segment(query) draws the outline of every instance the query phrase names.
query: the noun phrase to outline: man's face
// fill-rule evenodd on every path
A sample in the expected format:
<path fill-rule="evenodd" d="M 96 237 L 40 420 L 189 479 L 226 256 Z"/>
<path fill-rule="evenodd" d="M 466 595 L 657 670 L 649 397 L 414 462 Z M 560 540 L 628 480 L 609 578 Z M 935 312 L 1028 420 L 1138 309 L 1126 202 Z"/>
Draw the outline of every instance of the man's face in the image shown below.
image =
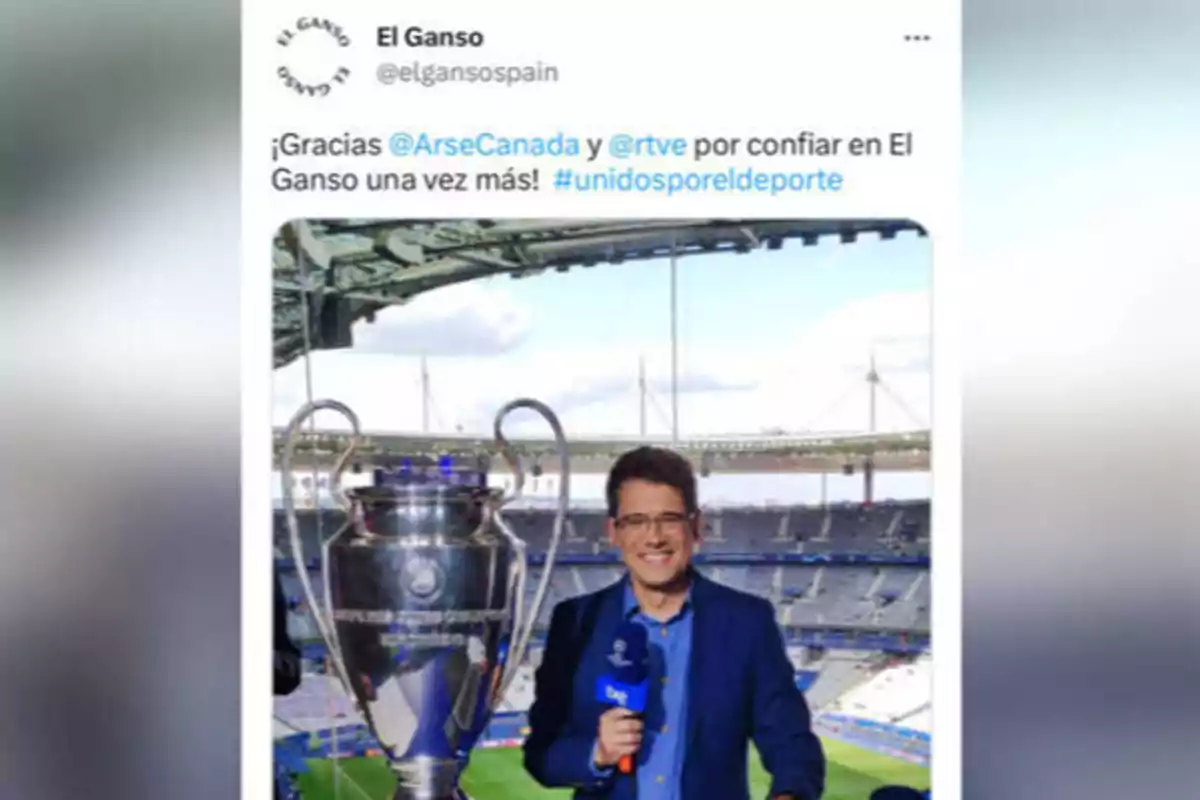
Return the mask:
<path fill-rule="evenodd" d="M 617 517 L 608 519 L 607 528 L 610 542 L 621 551 L 624 562 L 635 580 L 648 588 L 665 588 L 681 576 L 688 568 L 700 528 L 699 516 L 688 517 L 681 492 L 670 486 L 639 480 L 627 480 L 619 487 Z"/>

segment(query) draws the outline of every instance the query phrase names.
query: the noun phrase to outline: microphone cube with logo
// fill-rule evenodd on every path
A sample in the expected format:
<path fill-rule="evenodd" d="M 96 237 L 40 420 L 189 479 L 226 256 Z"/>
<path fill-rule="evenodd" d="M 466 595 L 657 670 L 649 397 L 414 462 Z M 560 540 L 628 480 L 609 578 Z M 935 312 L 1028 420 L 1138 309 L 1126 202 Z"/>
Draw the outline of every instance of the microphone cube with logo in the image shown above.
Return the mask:
<path fill-rule="evenodd" d="M 597 681 L 596 700 L 605 705 L 624 708 L 639 715 L 646 710 L 648 689 L 648 636 L 646 628 L 637 623 L 625 622 L 618 628 L 607 658 L 607 668 Z"/>

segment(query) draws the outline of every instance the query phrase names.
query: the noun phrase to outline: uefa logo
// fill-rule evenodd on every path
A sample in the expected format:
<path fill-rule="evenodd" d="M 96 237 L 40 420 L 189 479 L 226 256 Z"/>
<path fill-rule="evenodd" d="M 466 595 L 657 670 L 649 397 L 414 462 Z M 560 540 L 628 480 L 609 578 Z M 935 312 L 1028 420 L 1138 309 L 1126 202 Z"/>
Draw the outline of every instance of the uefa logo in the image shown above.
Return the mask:
<path fill-rule="evenodd" d="M 434 560 L 429 558 L 419 557 L 408 562 L 405 569 L 406 575 L 406 588 L 409 593 L 424 602 L 432 602 L 441 594 L 444 584 L 444 577 L 441 566 Z"/>
<path fill-rule="evenodd" d="M 292 27 L 283 29 L 275 41 L 284 51 L 284 57 L 277 69 L 277 75 L 285 87 L 301 96 L 320 97 L 326 96 L 338 85 L 345 84 L 351 72 L 345 65 L 345 49 L 350 47 L 351 41 L 342 28 L 331 20 L 313 17 L 300 17 Z"/>
<path fill-rule="evenodd" d="M 626 659 L 624 654 L 627 646 L 624 640 L 619 638 L 614 640 L 613 645 L 613 651 L 608 657 L 609 662 L 616 667 L 623 667 L 630 666 L 632 662 Z"/>

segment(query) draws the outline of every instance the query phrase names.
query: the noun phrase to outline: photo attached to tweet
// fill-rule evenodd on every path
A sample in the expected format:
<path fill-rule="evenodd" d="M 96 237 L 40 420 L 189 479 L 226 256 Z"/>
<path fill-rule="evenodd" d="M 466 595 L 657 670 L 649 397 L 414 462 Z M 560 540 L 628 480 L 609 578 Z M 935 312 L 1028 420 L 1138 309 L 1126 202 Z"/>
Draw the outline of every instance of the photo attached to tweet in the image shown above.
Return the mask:
<path fill-rule="evenodd" d="M 932 683 L 930 635 L 930 242 L 919 224 L 901 220 L 662 222 L 324 220 L 290 222 L 275 239 L 275 410 L 278 495 L 273 534 L 284 621 L 277 644 L 298 667 L 275 701 L 275 752 L 281 775 L 305 798 L 333 798 L 339 780 L 372 798 L 413 797 L 430 785 L 457 783 L 477 800 L 553 797 L 554 765 L 527 772 L 534 702 L 569 702 L 552 694 L 557 678 L 534 675 L 546 659 L 555 607 L 670 587 L 712 594 L 714 606 L 694 605 L 689 658 L 650 657 L 649 670 L 689 672 L 730 657 L 721 627 L 740 593 L 758 600 L 782 633 L 791 687 L 808 709 L 790 722 L 819 737 L 828 796 L 864 798 L 888 781 L 927 789 Z M 580 670 L 603 684 L 610 705 L 650 707 L 645 722 L 663 729 L 691 698 L 669 696 L 660 681 L 615 679 L 602 646 Z M 338 252 L 326 269 L 354 263 L 364 286 L 314 296 L 303 291 L 304 241 Z M 416 282 L 409 302 L 389 305 L 356 298 L 384 276 L 397 287 Z M 766 796 L 772 778 L 753 754 L 747 772 L 752 796 Z M 730 705 L 708 723 L 733 732 L 743 709 Z M 395 265 L 396 252 L 427 252 L 421 271 Z M 575 700 L 577 718 L 603 711 L 591 693 Z M 654 749 L 642 748 L 643 769 L 656 767 Z M 615 636 L 601 619 L 593 636 Z M 439 242 L 471 241 L 439 253 Z"/>
<path fill-rule="evenodd" d="M 803 26 L 825 31 L 799 52 L 779 18 L 740 45 L 719 16 L 663 17 L 633 29 L 618 13 L 595 21 L 588 38 L 567 14 L 547 12 L 532 29 L 482 5 L 438 19 L 401 19 L 385 4 L 344 3 L 336 20 L 250 3 L 245 31 L 244 564 L 244 795 L 294 800 L 532 800 L 557 797 L 883 800 L 959 798 L 959 489 L 956 349 L 945 332 L 955 291 L 957 107 L 957 17 L 946 3 L 860 4 L 878 12 L 863 18 L 837 3 L 807 1 Z M 781 76 L 820 66 L 827 79 L 815 87 Z M 653 71 L 673 87 L 665 95 L 636 77 Z M 718 66 L 702 42 L 720 40 L 728 57 Z M 609 96 L 598 117 L 586 98 Z M 672 25 L 680 44 L 661 50 Z"/>

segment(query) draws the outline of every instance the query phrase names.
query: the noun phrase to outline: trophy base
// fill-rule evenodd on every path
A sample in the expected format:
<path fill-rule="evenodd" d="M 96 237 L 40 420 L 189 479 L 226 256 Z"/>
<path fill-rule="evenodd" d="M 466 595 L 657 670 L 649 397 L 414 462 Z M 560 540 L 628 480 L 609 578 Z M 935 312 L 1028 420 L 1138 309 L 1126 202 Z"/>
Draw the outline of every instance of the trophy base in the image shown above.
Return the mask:
<path fill-rule="evenodd" d="M 415 792 L 411 789 L 399 788 L 393 796 L 392 800 L 472 800 L 472 798 L 460 789 L 454 789 L 451 794 L 445 795 L 435 795 L 423 792 Z"/>
<path fill-rule="evenodd" d="M 398 782 L 392 800 L 471 800 L 456 784 L 460 771 L 460 764 L 455 760 L 419 757 L 390 764 Z"/>

